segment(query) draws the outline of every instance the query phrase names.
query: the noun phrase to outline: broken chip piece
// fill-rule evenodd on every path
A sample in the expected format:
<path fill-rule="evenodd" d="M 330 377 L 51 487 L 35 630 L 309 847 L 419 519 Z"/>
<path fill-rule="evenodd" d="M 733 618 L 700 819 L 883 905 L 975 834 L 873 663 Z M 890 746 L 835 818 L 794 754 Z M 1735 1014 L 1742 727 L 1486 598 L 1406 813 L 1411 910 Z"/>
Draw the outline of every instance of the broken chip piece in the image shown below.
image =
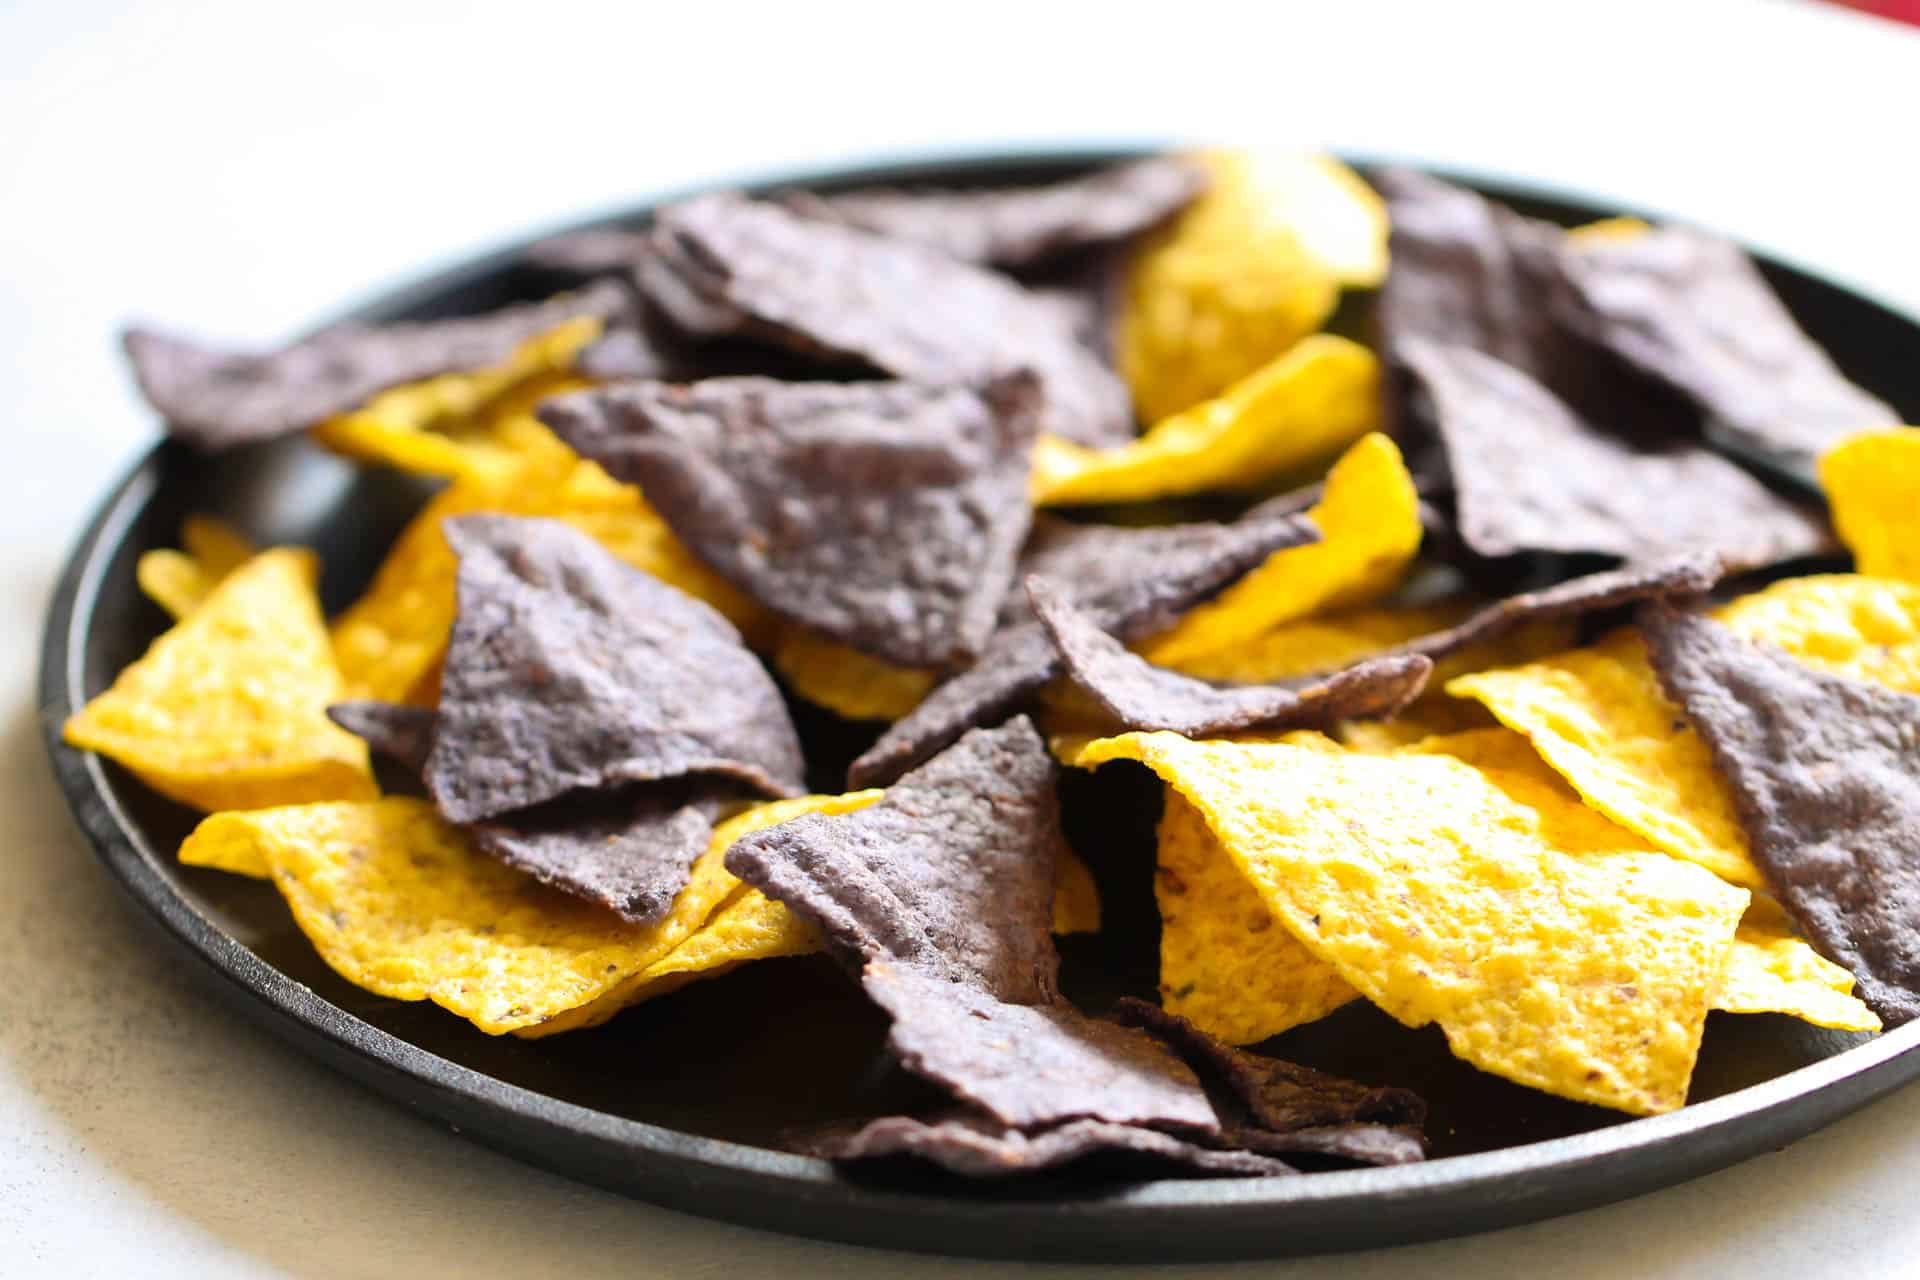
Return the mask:
<path fill-rule="evenodd" d="M 1668 608 L 1643 609 L 1639 626 L 1662 688 L 1684 711 L 1726 781 L 1753 859 L 1763 870 L 1769 889 L 1818 949 L 1854 975 L 1862 999 L 1887 1025 L 1900 1025 L 1920 1013 L 1920 786 L 1913 778 L 1920 755 L 1920 696 L 1806 666 L 1778 650 L 1742 638 L 1720 622 Z"/>
<path fill-rule="evenodd" d="M 340 325 L 265 355 L 236 353 L 145 328 L 128 329 L 123 339 L 142 395 L 163 415 L 171 433 L 203 449 L 221 449 L 302 429 L 355 408 L 385 389 L 447 373 L 483 369 L 500 364 L 524 341 L 579 316 L 615 316 L 631 304 L 624 286 L 608 282 L 538 303 L 518 304 L 484 315 L 378 327 Z"/>
<path fill-rule="evenodd" d="M 1034 268 L 1064 254 L 1130 239 L 1173 216 L 1203 190 L 1208 180 L 1203 168 L 1182 157 L 1166 155 L 1114 165 L 1083 176 L 1040 185 L 973 190 L 864 188 L 826 196 L 798 193 L 788 199 L 789 206 L 806 215 L 831 219 L 883 236 L 918 244 L 961 260 L 1015 270 Z"/>
<path fill-rule="evenodd" d="M 1920 429 L 1909 427 L 1854 436 L 1820 456 L 1819 480 L 1831 504 L 1834 523 L 1861 574 L 1913 582 L 1920 581 Z"/>
<path fill-rule="evenodd" d="M 786 617 L 873 656 L 905 666 L 935 667 L 976 657 L 987 641 L 1029 523 L 1028 457 L 1038 424 L 1033 380 L 1010 376 L 980 391 L 889 383 L 783 383 L 765 379 L 712 379 L 685 387 L 654 383 L 621 384 L 548 402 L 541 415 L 572 447 L 643 489 L 686 546 L 742 590 Z"/>
<path fill-rule="evenodd" d="M 1241 730 L 1324 727 L 1339 719 L 1391 718 L 1422 692 L 1433 667 L 1429 659 L 1416 655 L 1369 658 L 1324 679 L 1285 685 L 1217 686 L 1152 664 L 1129 651 L 1043 578 L 1029 577 L 1025 588 L 1067 675 L 1123 729 L 1170 730 L 1194 738 Z"/>
<path fill-rule="evenodd" d="M 1279 508 L 1253 510 L 1233 524 L 1200 524 L 1141 529 L 1046 524 L 1021 561 L 1023 569 L 1057 578 L 1072 589 L 1074 602 L 1091 613 L 1102 627 L 1126 639 L 1161 631 L 1195 603 L 1216 592 L 1280 549 L 1312 542 L 1318 535 L 1313 521 Z M 997 723 L 1016 711 L 1059 673 L 1058 653 L 1020 595 L 1004 616 L 984 655 L 974 666 L 939 685 L 849 766 L 849 785 L 866 786 L 888 782 L 958 739 L 968 728 Z"/>
<path fill-rule="evenodd" d="M 1215 396 L 1159 421 L 1139 438 L 1113 448 L 1095 449 L 1056 437 L 1043 437 L 1035 454 L 1034 501 L 1041 506 L 1126 502 L 1220 490 L 1245 490 L 1327 458 L 1382 425 L 1378 361 L 1366 348 L 1333 334 L 1309 336 Z"/>
<path fill-rule="evenodd" d="M 776 687 L 729 623 L 709 606 L 623 563 L 587 536 L 557 521 L 470 514 L 448 520 L 443 531 L 459 559 L 458 610 L 446 656 L 433 743 L 424 779 L 441 812 L 454 822 L 472 822 L 511 813 L 574 791 L 701 774 L 729 778 L 770 796 L 800 794 L 801 748 Z"/>
<path fill-rule="evenodd" d="M 327 720 L 324 709 L 341 695 L 341 678 L 329 647 L 316 593 L 318 562 L 311 552 L 282 547 L 261 553 L 220 581 L 206 598 L 66 723 L 63 736 L 70 745 L 99 752 L 129 768 L 157 791 L 201 810 L 248 809 L 312 801 L 369 799 L 377 794 L 364 744 Z"/>
<path fill-rule="evenodd" d="M 1038 378 L 1043 429 L 1092 446 L 1121 442 L 1134 433 L 1124 386 L 1083 344 L 1055 309 L 1035 300 L 1011 280 L 924 247 L 797 215 L 774 204 L 717 193 L 669 206 L 655 215 L 651 252 L 635 270 L 642 292 L 686 334 L 705 337 L 754 336 L 831 359 L 855 359 L 901 379 L 931 386 L 977 386 L 1024 368 Z"/>

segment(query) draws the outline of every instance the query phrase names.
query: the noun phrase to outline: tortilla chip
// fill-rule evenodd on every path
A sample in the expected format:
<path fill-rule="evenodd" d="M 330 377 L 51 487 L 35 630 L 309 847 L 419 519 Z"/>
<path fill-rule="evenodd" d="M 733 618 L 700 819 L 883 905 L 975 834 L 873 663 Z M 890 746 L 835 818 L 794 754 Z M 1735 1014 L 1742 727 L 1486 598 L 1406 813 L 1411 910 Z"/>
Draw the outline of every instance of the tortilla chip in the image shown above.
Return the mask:
<path fill-rule="evenodd" d="M 1543 790 L 1523 803 L 1463 761 L 1435 755 L 1372 756 L 1276 743 L 1195 742 L 1161 733 L 1125 735 L 1088 745 L 1075 762 L 1085 767 L 1119 758 L 1140 759 L 1191 800 L 1281 924 L 1369 999 L 1409 1026 L 1439 1022 L 1456 1054 L 1484 1070 L 1574 1099 L 1646 1115 L 1683 1104 L 1704 1021 L 1747 894 L 1677 860 L 1595 837 L 1582 809 Z"/>
<path fill-rule="evenodd" d="M 1102 908 L 1097 886 L 1089 869 L 1081 858 L 1069 847 L 1063 845 L 1056 855 L 1051 924 L 1051 932 L 1057 936 L 1099 932 L 1102 926 Z"/>
<path fill-rule="evenodd" d="M 196 513 L 185 518 L 180 532 L 183 550 L 157 549 L 142 554 L 136 565 L 136 581 L 142 592 L 169 613 L 177 622 L 203 603 L 218 583 L 256 554 L 258 549 L 233 526 L 215 517 Z"/>
<path fill-rule="evenodd" d="M 1086 175 L 1041 185 L 967 190 L 865 188 L 822 197 L 800 192 L 787 198 L 789 206 L 808 216 L 827 218 L 882 235 L 919 244 L 958 259 L 1012 270 L 1031 269 L 1059 256 L 1131 239 L 1177 213 L 1205 188 L 1208 179 L 1201 167 L 1180 156 L 1164 155 L 1107 166 Z"/>
<path fill-rule="evenodd" d="M 1198 404 L 1263 366 L 1321 325 L 1331 313 L 1343 283 L 1376 284 L 1385 268 L 1386 211 L 1366 183 L 1330 157 L 1282 152 L 1216 150 L 1197 153 L 1211 186 L 1167 227 L 1144 239 L 1130 266 L 1126 305 L 1119 324 L 1120 364 L 1142 417 L 1155 422 Z"/>
<path fill-rule="evenodd" d="M 1682 707 L 1725 781 L 1752 853 L 1774 895 L 1821 952 L 1853 973 L 1865 1003 L 1891 1027 L 1920 1016 L 1920 784 L 1913 775 L 1920 760 L 1920 696 L 1816 669 L 1771 646 L 1748 641 L 1720 622 L 1667 608 L 1643 609 L 1640 624 L 1661 688 Z"/>
<path fill-rule="evenodd" d="M 203 603 L 162 636 L 106 690 L 68 720 L 63 734 L 70 745 L 108 755 L 162 794 L 202 810 L 247 809 L 331 799 L 369 799 L 377 794 L 364 744 L 326 719 L 325 707 L 340 697 L 341 678 L 328 645 L 315 588 L 319 563 L 310 551 L 284 548 L 263 552 L 217 585 Z"/>
<path fill-rule="evenodd" d="M 1420 656 L 1369 658 L 1323 678 L 1286 684 L 1218 686 L 1148 663 L 1101 629 L 1088 613 L 1073 606 L 1061 590 L 1036 576 L 1027 578 L 1026 590 L 1069 679 L 1097 702 L 1108 719 L 1124 729 L 1165 729 L 1196 737 L 1249 729 L 1324 727 L 1343 718 L 1390 718 L 1424 691 L 1433 663 Z"/>
<path fill-rule="evenodd" d="M 1861 574 L 1920 583 L 1920 430 L 1911 427 L 1856 436 L 1828 451 L 1819 461 L 1819 478 L 1831 504 L 1834 521 Z"/>
<path fill-rule="evenodd" d="M 573 448 L 640 486 L 688 548 L 727 579 L 782 616 L 878 658 L 906 666 L 939 666 L 976 657 L 987 641 L 1030 521 L 1029 454 L 1038 424 L 1037 383 L 1016 375 L 979 390 L 894 383 L 782 383 L 763 378 L 710 379 L 694 384 L 624 383 L 547 402 L 541 415 Z"/>
<path fill-rule="evenodd" d="M 1824 1027 L 1851 1032 L 1881 1031 L 1882 1021 L 1853 995 L 1854 979 L 1845 969 L 1819 956 L 1794 930 L 1784 911 L 1770 899 L 1756 894 L 1737 931 L 1714 1008 L 1736 1013 L 1781 1013 Z"/>
<path fill-rule="evenodd" d="M 495 515 L 465 515 L 446 521 L 443 533 L 458 556 L 458 611 L 449 645 L 425 782 L 441 813 L 457 823 L 495 818 L 572 793 L 700 775 L 728 779 L 770 796 L 798 795 L 803 767 L 801 748 L 778 689 L 731 624 L 704 603 L 627 565 L 586 535 L 556 521 Z"/>
<path fill-rule="evenodd" d="M 384 391 L 356 410 L 320 422 L 313 430 L 315 440 L 342 455 L 410 471 L 456 478 L 475 476 L 499 482 L 509 481 L 530 450 L 561 448 L 548 433 L 528 433 L 523 419 L 486 413 L 517 387 L 536 383 L 542 396 L 587 383 L 553 377 L 570 369 L 579 351 L 598 338 L 604 328 L 602 317 L 584 314 L 523 342 L 500 364 L 468 372 L 451 373 Z"/>
<path fill-rule="evenodd" d="M 1127 639 L 1161 630 L 1182 612 L 1269 557 L 1277 548 L 1301 546 L 1319 536 L 1310 520 L 1263 504 L 1232 524 L 1206 523 L 1139 529 L 1088 525 L 1068 534 L 1057 521 L 1043 525 L 1021 560 L 1022 566 L 1069 584 L 1076 604 L 1090 611 L 1103 627 Z M 850 785 L 872 785 L 889 781 L 958 739 L 968 728 L 998 723 L 1035 697 L 1059 671 L 1059 656 L 1022 595 L 1003 608 L 999 627 L 980 661 L 938 686 L 849 766 Z"/>
<path fill-rule="evenodd" d="M 911 712 L 940 679 L 937 672 L 921 668 L 900 667 L 869 656 L 803 627 L 788 625 L 782 628 L 769 661 L 795 694 L 850 720 L 894 721 Z"/>
<path fill-rule="evenodd" d="M 1397 447 L 1385 435 L 1373 434 L 1356 443 L 1328 474 L 1325 494 L 1307 513 L 1321 532 L 1320 542 L 1278 552 L 1212 601 L 1192 609 L 1177 624 L 1141 648 L 1148 661 L 1177 669 L 1203 655 L 1236 647 L 1287 622 L 1372 603 L 1397 585 L 1422 541 L 1418 496 Z"/>
<path fill-rule="evenodd" d="M 268 354 L 244 354 L 145 329 L 129 329 L 122 339 L 144 397 L 166 418 L 168 432 L 202 449 L 219 449 L 295 431 L 352 410 L 386 389 L 448 374 L 478 370 L 501 364 L 524 341 L 579 317 L 605 318 L 621 314 L 631 306 L 628 290 L 610 281 L 539 302 L 513 305 L 482 315 L 382 326 L 340 325 Z"/>
<path fill-rule="evenodd" d="M 859 361 L 907 382 L 940 387 L 980 386 L 1024 368 L 1038 381 L 1042 429 L 1094 446 L 1122 442 L 1134 433 L 1124 385 L 1083 344 L 1057 311 L 1000 275 L 914 244 L 795 214 L 775 204 L 717 192 L 658 209 L 649 235 L 653 250 L 635 268 L 641 290 L 683 333 L 701 337 L 753 336 L 828 361 Z"/>
<path fill-rule="evenodd" d="M 1035 454 L 1033 498 L 1041 506 L 1129 502 L 1212 491 L 1249 489 L 1329 457 L 1382 425 L 1378 360 L 1367 349 L 1344 338 L 1323 334 L 1309 336 L 1215 396 L 1159 421 L 1141 437 L 1112 449 L 1096 450 L 1056 437 L 1042 437 Z"/>
<path fill-rule="evenodd" d="M 1379 754 L 1388 753 L 1415 746 L 1433 738 L 1498 727 L 1500 722 L 1479 703 L 1429 692 L 1392 720 L 1346 721 L 1337 726 L 1333 737 L 1350 750 Z"/>
<path fill-rule="evenodd" d="M 851 1132 L 833 1132 L 806 1143 L 802 1149 L 825 1158 L 845 1162 L 912 1155 L 960 1176 L 979 1178 L 1011 1176 L 1057 1167 L 1091 1156 L 1121 1153 L 1184 1174 L 1207 1174 L 1242 1177 L 1291 1175 L 1297 1171 L 1283 1161 L 1244 1150 L 1218 1150 L 1155 1130 L 1094 1120 L 1075 1120 L 1031 1134 L 972 1111 L 930 1120 L 891 1115 L 870 1121 Z"/>

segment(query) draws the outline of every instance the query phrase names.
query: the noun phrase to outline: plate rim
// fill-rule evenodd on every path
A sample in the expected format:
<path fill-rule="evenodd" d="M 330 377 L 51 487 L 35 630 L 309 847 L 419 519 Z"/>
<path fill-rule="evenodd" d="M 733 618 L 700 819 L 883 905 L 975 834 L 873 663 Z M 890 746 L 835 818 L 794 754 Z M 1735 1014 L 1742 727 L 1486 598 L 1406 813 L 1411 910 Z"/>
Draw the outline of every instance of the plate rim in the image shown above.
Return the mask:
<path fill-rule="evenodd" d="M 53 772 L 76 822 L 114 879 L 160 929 L 221 980 L 220 992 L 255 1020 L 403 1104 L 533 1164 L 701 1215 L 854 1243 L 973 1256 L 1130 1259 L 1244 1258 L 1431 1239 L 1546 1217 L 1676 1183 L 1797 1139 L 1920 1075 L 1920 1021 L 1728 1095 L 1580 1134 L 1410 1165 L 1320 1172 L 1296 1178 L 1158 1179 L 1066 1199 L 1019 1199 L 893 1191 L 842 1176 L 826 1161 L 687 1133 L 566 1102 L 453 1062 L 361 1019 L 263 961 L 170 886 L 160 867 L 173 857 L 154 848 L 120 807 L 98 756 L 65 745 L 61 726 L 85 699 L 84 654 L 105 573 L 126 532 L 158 489 L 168 453 L 185 447 L 164 439 L 142 453 L 114 482 L 70 550 L 47 608 L 38 685 L 41 726 Z M 1093 165 L 1165 147 L 1151 143 L 912 152 L 848 164 L 797 167 L 662 192 L 481 251 L 362 296 L 328 322 L 392 314 L 508 266 L 541 235 L 633 219 L 693 191 L 922 179 L 1027 166 Z M 1492 171 L 1341 153 L 1356 166 L 1403 163 L 1515 196 L 1612 208 L 1589 193 Z M 1872 292 L 1770 252 L 1756 257 L 1828 285 L 1920 331 L 1920 318 Z M 555 1159 L 539 1150 L 539 1133 L 556 1129 L 613 1157 L 611 1168 L 584 1158 Z M 1317 1214 L 1327 1222 L 1302 1248 L 1272 1238 L 1275 1226 Z M 1630 1165 L 1659 1152 L 1675 1157 L 1678 1174 L 1634 1172 Z M 1377 1214 L 1393 1206 L 1412 1214 L 1413 1231 L 1382 1227 Z M 1567 1178 L 1620 1175 L 1596 1196 Z M 1458 1201 L 1490 1194 L 1491 1213 L 1475 1213 Z M 1168 1232 L 1216 1232 L 1208 1239 L 1169 1238 Z M 657 1167 L 622 1167 L 622 1153 Z M 1006 1234 L 972 1236 L 990 1224 Z"/>

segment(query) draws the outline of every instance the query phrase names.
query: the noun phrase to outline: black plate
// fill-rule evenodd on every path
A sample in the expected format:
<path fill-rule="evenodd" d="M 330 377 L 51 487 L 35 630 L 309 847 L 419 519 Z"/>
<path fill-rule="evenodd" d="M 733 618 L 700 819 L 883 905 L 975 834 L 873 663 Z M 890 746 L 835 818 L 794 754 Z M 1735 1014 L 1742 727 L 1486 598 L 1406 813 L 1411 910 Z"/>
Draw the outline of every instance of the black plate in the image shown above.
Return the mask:
<path fill-rule="evenodd" d="M 1360 1004 L 1270 1042 L 1271 1051 L 1369 1081 L 1415 1086 L 1434 1101 L 1435 1160 L 1416 1167 L 1324 1172 L 1292 1179 L 1094 1183 L 1062 1177 L 979 1187 L 891 1164 L 848 1178 L 824 1163 L 771 1150 L 782 1130 L 811 1121 L 897 1109 L 914 1091 L 880 1066 L 881 1020 L 816 960 L 772 961 L 629 1011 L 604 1028 L 536 1042 L 487 1037 L 433 1005 L 390 1002 L 350 987 L 319 962 L 269 884 L 178 866 L 172 855 L 195 816 L 153 794 L 114 765 L 59 743 L 60 723 L 142 651 L 167 622 L 134 585 L 137 555 L 172 542 L 183 514 L 211 509 L 263 540 L 309 543 L 323 554 L 328 609 L 350 601 L 426 490 L 408 477 L 340 462 L 296 438 L 210 460 L 168 443 L 153 449 L 114 489 L 75 549 L 50 607 L 41 695 L 52 763 L 79 821 L 112 873 L 180 948 L 206 965 L 232 1006 L 416 1112 L 528 1161 L 669 1206 L 773 1229 L 875 1245 L 975 1255 L 1127 1260 L 1239 1257 L 1375 1246 L 1482 1230 L 1609 1202 L 1683 1180 L 1792 1141 L 1920 1074 L 1920 1022 L 1876 1039 L 1823 1032 L 1788 1018 L 1712 1015 L 1687 1109 L 1636 1121 L 1513 1086 L 1459 1064 L 1435 1029 L 1414 1034 Z M 1089 1007 L 1153 985 L 1156 925 L 1148 885 L 1156 785 L 1134 770 L 1071 777 L 1065 797 L 1076 846 L 1098 853 L 1110 927 L 1101 937 L 1066 941 L 1068 988 Z M 1769 263 L 1766 270 L 1803 324 L 1859 382 L 1920 419 L 1920 325 L 1799 271 Z M 519 264 L 516 245 L 359 307 L 351 318 L 377 322 L 478 310 L 551 289 L 555 282 Z M 761 185 L 1011 181 L 1062 175 L 1119 152 L 946 159 L 856 172 L 791 176 Z M 1619 212 L 1619 207 L 1478 179 L 1473 186 L 1568 223 Z"/>

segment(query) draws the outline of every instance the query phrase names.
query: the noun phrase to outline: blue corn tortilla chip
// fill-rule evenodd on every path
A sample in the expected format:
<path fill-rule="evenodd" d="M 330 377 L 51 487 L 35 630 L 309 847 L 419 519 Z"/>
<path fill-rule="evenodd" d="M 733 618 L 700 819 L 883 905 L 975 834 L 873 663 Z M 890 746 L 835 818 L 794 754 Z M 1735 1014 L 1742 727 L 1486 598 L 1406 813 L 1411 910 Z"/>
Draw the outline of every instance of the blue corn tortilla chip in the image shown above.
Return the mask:
<path fill-rule="evenodd" d="M 1159 156 L 1112 166 L 1087 175 L 1037 186 L 967 190 L 866 189 L 825 196 L 799 192 L 786 198 L 787 206 L 806 216 L 824 218 L 892 238 L 913 242 L 960 260 L 1012 270 L 1032 269 L 1068 253 L 1131 239 L 1165 221 L 1195 199 L 1208 184 L 1204 170 L 1181 157 Z"/>
<path fill-rule="evenodd" d="M 770 796 L 800 795 L 803 763 L 797 735 L 775 684 L 729 622 L 707 605 L 623 563 L 586 535 L 558 521 L 474 514 L 446 520 L 443 529 L 459 560 L 456 616 L 445 660 L 434 738 L 423 777 L 440 812 L 456 823 L 471 823 L 515 812 L 571 792 L 694 775 L 729 779 Z"/>
<path fill-rule="evenodd" d="M 1035 383 L 1026 375 L 1011 375 L 980 389 L 928 387 L 896 382 L 790 383 L 758 378 L 712 379 L 684 387 L 652 382 L 621 384 L 556 398 L 542 404 L 540 415 L 566 442 L 622 480 L 634 482 L 693 553 L 769 609 L 861 651 L 905 666 L 938 667 L 975 658 L 987 642 L 1032 515 L 1028 496 L 1031 450 L 1038 428 Z"/>
<path fill-rule="evenodd" d="M 1256 508 L 1232 524 L 1209 522 L 1138 529 L 1115 526 L 1071 526 L 1058 521 L 1044 524 L 1020 567 L 1064 583 L 1074 604 L 1087 611 L 1100 627 L 1126 641 L 1154 633 L 1266 560 L 1274 551 L 1315 541 L 1319 535 L 1311 521 L 1286 504 Z M 882 785 L 940 751 L 974 726 L 994 724 L 1013 714 L 1060 672 L 1059 655 L 1022 594 L 1014 593 L 983 656 L 975 665 L 937 686 L 912 712 L 888 728 L 849 769 L 851 786 Z"/>
<path fill-rule="evenodd" d="M 528 873 L 559 890 L 596 903 L 638 925 L 662 917 L 689 880 L 692 863 L 706 850 L 721 808 L 742 796 L 742 787 L 707 777 L 624 785 L 608 791 L 568 793 L 543 804 L 462 827 L 482 852 Z M 437 713 L 431 708 L 367 701 L 331 705 L 327 714 L 336 723 L 366 740 L 372 750 L 419 776 L 432 749 Z"/>
<path fill-rule="evenodd" d="M 1225 1176 L 1283 1176 L 1298 1172 L 1283 1161 L 1248 1151 L 1211 1149 L 1194 1141 L 1154 1130 L 1091 1120 L 1072 1121 L 1031 1135 L 982 1115 L 963 1113 L 924 1120 L 906 1116 L 882 1117 L 844 1133 L 817 1135 L 803 1145 L 806 1152 L 845 1163 L 907 1155 L 968 1178 L 992 1178 L 1031 1173 L 1097 1156 L 1138 1164 L 1153 1172 Z"/>
<path fill-rule="evenodd" d="M 446 373 L 473 370 L 501 363 L 523 342 L 577 316 L 592 315 L 610 320 L 630 313 L 633 295 L 621 283 L 604 282 L 541 302 L 515 305 L 482 315 L 389 326 L 339 326 L 266 354 L 236 352 L 147 328 L 129 328 L 122 340 L 142 394 L 165 419 L 169 433 L 202 449 L 216 450 L 305 429 L 327 418 L 354 409 L 382 390 Z"/>
<path fill-rule="evenodd" d="M 1026 580 L 1026 592 L 1058 656 L 1065 673 L 1112 717 L 1118 730 L 1166 730 L 1196 738 L 1248 729 L 1326 727 L 1339 720 L 1391 718 L 1421 694 L 1433 669 L 1432 660 L 1418 654 L 1365 659 L 1329 677 L 1276 685 L 1220 686 L 1154 665 L 1132 652 L 1098 626 L 1087 613 L 1071 604 L 1062 590 L 1035 575 Z"/>
<path fill-rule="evenodd" d="M 1854 974 L 1860 998 L 1891 1028 L 1920 1015 L 1920 697 L 1854 678 L 1819 671 L 1704 616 L 1656 606 L 1643 610 L 1639 624 L 1660 683 L 1708 746 L 1718 772 L 1728 783 L 1752 856 L 1776 896 L 1817 951 Z"/>
<path fill-rule="evenodd" d="M 641 293 L 683 332 L 693 337 L 756 337 L 831 361 L 857 360 L 899 379 L 939 386 L 978 385 L 1023 368 L 1038 377 L 1043 429 L 1095 447 L 1125 442 L 1135 431 L 1130 399 L 1120 379 L 1085 347 L 1057 309 L 1038 302 L 1013 280 L 920 246 L 796 214 L 778 205 L 717 193 L 667 207 L 655 219 L 649 251 L 634 270 Z"/>

